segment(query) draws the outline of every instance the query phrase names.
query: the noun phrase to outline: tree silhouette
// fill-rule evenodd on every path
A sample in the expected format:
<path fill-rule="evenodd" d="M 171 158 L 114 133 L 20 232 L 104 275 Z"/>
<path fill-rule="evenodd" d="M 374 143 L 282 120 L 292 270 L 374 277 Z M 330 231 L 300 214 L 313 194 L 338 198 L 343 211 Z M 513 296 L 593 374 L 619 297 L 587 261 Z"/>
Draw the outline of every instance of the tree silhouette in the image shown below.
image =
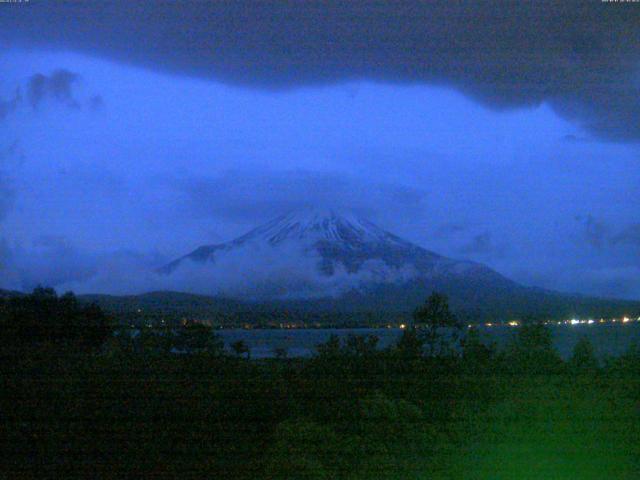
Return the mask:
<path fill-rule="evenodd" d="M 326 342 L 318 344 L 316 348 L 319 358 L 329 359 L 336 358 L 341 355 L 341 343 L 339 337 L 335 334 L 331 334 L 329 338 Z"/>
<path fill-rule="evenodd" d="M 174 332 L 170 327 L 158 328 L 157 327 L 143 326 L 140 330 L 133 342 L 135 350 L 141 353 L 150 354 L 166 354 L 171 352 L 171 350 L 174 346 Z"/>
<path fill-rule="evenodd" d="M 488 346 L 481 341 L 479 332 L 477 328 L 471 328 L 467 333 L 462 342 L 462 358 L 466 368 L 475 371 L 487 368 L 495 357 L 497 348 L 494 343 Z"/>
<path fill-rule="evenodd" d="M 589 340 L 585 337 L 581 337 L 574 347 L 572 356 L 569 362 L 569 366 L 574 370 L 587 371 L 591 371 L 595 370 L 600 366 L 595 354 L 593 346 Z"/>
<path fill-rule="evenodd" d="M 94 304 L 86 305 L 80 304 L 74 294 L 69 292 L 59 298 L 52 288 L 36 287 L 30 295 L 21 295 L 10 298 L 3 308 L 0 328 L 3 335 L 12 341 L 24 344 L 39 345 L 47 343 L 58 344 L 67 343 L 78 347 L 90 349 L 100 347 L 111 334 L 112 330 L 109 320 L 100 307 Z"/>
<path fill-rule="evenodd" d="M 421 335 L 425 342 L 430 356 L 437 356 L 451 353 L 452 346 L 457 340 L 459 336 L 461 326 L 456 316 L 450 311 L 447 296 L 434 291 L 427 299 L 424 305 L 415 310 L 413 317 L 415 327 L 421 327 Z"/>
<path fill-rule="evenodd" d="M 510 364 L 511 368 L 522 371 L 537 372 L 549 372 L 559 369 L 562 365 L 562 361 L 553 345 L 553 339 L 550 329 L 542 323 L 525 323 L 518 330 L 518 334 L 507 350 L 507 360 Z"/>
<path fill-rule="evenodd" d="M 175 338 L 174 343 L 176 349 L 189 353 L 206 353 L 218 355 L 222 354 L 224 346 L 222 339 L 212 331 L 212 327 L 202 324 L 194 322 L 190 322 L 185 325 L 181 325 L 174 333 Z"/>
<path fill-rule="evenodd" d="M 403 359 L 407 360 L 412 359 L 416 359 L 422 356 L 424 348 L 425 340 L 419 335 L 415 326 L 408 326 L 403 332 L 395 347 L 396 353 Z"/>
<path fill-rule="evenodd" d="M 282 360 L 286 359 L 288 356 L 288 351 L 286 347 L 275 347 L 273 351 L 274 354 L 276 359 Z"/>
<path fill-rule="evenodd" d="M 235 354 L 239 357 L 246 353 L 247 354 L 247 358 L 250 358 L 250 350 L 247 344 L 242 340 L 238 340 L 238 341 L 231 343 L 231 347 Z"/>
<path fill-rule="evenodd" d="M 358 335 L 350 334 L 347 338 L 344 347 L 345 353 L 352 356 L 361 357 L 369 357 L 375 354 L 377 350 L 377 345 L 379 341 L 379 337 L 372 335 Z"/>

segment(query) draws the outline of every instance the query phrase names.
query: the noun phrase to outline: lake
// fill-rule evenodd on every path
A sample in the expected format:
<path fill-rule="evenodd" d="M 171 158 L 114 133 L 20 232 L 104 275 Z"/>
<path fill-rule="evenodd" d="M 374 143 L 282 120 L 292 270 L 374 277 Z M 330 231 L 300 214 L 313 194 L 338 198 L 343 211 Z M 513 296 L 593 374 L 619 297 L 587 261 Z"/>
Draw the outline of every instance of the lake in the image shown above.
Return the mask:
<path fill-rule="evenodd" d="M 239 329 L 218 331 L 227 346 L 238 340 L 243 340 L 250 347 L 252 358 L 267 358 L 275 356 L 274 351 L 278 347 L 286 350 L 289 357 L 308 357 L 314 354 L 317 345 L 326 341 L 333 334 L 345 339 L 349 334 L 364 335 L 375 335 L 379 337 L 379 348 L 385 348 L 395 343 L 402 333 L 401 329 L 380 328 L 376 329 L 359 328 L 361 329 L 296 329 L 264 330 L 260 329 L 244 330 Z M 602 359 L 608 356 L 617 356 L 623 353 L 634 343 L 640 343 L 640 323 L 633 322 L 628 324 L 612 323 L 605 324 L 555 325 L 548 326 L 552 331 L 555 347 L 563 358 L 569 358 L 576 342 L 583 336 L 590 340 L 594 347 L 597 356 Z M 480 326 L 479 331 L 484 342 L 495 342 L 499 346 L 503 346 L 517 333 L 518 327 L 500 326 Z"/>

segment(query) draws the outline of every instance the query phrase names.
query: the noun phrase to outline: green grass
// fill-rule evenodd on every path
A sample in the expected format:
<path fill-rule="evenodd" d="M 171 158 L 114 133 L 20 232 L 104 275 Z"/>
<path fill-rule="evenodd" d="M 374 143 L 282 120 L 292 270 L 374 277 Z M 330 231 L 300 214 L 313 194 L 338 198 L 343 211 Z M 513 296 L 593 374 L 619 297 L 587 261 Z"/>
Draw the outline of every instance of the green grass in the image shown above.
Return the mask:
<path fill-rule="evenodd" d="M 631 372 L 602 371 L 577 376 L 570 374 L 510 374 L 493 371 L 471 373 L 454 365 L 448 369 L 422 359 L 406 365 L 382 356 L 365 359 L 303 360 L 252 362 L 206 356 L 116 355 L 108 356 L 53 352 L 3 358 L 2 430 L 0 434 L 8 478 L 76 477 L 121 478 L 126 475 L 151 478 L 308 478 L 541 479 L 640 479 L 640 446 L 639 377 Z"/>
<path fill-rule="evenodd" d="M 628 382 L 638 382 L 632 378 L 606 379 L 584 376 L 574 379 L 565 375 L 513 378 L 504 398 L 492 404 L 481 414 L 463 414 L 458 418 L 454 430 L 461 449 L 445 450 L 445 455 L 449 455 L 448 463 L 431 478 L 500 479 L 640 479 L 640 419 L 637 400 L 626 396 Z"/>

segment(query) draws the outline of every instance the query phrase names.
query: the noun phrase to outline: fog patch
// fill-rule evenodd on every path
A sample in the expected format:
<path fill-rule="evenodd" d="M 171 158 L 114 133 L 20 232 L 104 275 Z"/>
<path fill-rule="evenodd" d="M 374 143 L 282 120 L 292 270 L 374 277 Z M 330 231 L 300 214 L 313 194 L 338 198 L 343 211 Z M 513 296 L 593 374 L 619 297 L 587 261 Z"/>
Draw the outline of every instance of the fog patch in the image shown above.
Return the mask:
<path fill-rule="evenodd" d="M 117 290 L 118 282 L 124 282 L 128 276 L 150 269 L 162 259 L 155 254 L 144 254 L 122 250 L 109 252 L 90 252 L 76 247 L 68 239 L 58 236 L 41 236 L 26 245 L 12 244 L 0 237 L 0 288 L 25 291 L 29 291 L 38 285 L 51 286 L 61 291 L 74 290 L 87 292 L 81 285 L 89 285 L 97 278 L 108 274 L 114 283 L 103 293 L 110 293 L 109 290 Z"/>
<path fill-rule="evenodd" d="M 320 258 L 317 253 L 303 246 L 290 244 L 271 246 L 250 244 L 219 253 L 213 261 L 198 262 L 188 259 L 181 262 L 176 269 L 169 274 L 162 274 L 139 263 L 125 262 L 113 262 L 90 278 L 67 283 L 62 287 L 83 293 L 139 294 L 150 291 L 176 291 L 207 295 L 231 297 L 247 300 L 313 298 L 330 296 L 334 297 L 351 290 L 364 288 L 372 283 L 387 282 L 405 282 L 418 274 L 412 267 L 398 268 L 392 267 L 379 260 L 365 261 L 358 272 L 350 273 L 340 264 L 336 264 L 332 275 L 324 275 L 319 268 Z"/>

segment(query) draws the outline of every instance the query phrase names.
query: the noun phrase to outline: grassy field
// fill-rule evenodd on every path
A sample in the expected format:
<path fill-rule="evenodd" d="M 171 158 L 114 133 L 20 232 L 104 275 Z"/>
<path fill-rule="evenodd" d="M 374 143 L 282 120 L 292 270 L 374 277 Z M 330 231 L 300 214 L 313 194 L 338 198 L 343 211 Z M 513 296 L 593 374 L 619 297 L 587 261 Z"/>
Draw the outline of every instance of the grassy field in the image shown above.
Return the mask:
<path fill-rule="evenodd" d="M 500 479 L 640 479 L 640 383 L 634 358 L 580 373 L 564 364 L 550 372 L 514 371 L 497 361 L 481 368 L 462 359 L 403 359 L 386 352 L 361 356 L 318 357 L 313 359 L 252 361 L 203 354 L 183 355 L 114 352 L 103 354 L 41 349 L 31 352 L 4 352 L 1 440 L 7 478 L 120 478 L 127 476 L 154 478 L 333 478 Z"/>

